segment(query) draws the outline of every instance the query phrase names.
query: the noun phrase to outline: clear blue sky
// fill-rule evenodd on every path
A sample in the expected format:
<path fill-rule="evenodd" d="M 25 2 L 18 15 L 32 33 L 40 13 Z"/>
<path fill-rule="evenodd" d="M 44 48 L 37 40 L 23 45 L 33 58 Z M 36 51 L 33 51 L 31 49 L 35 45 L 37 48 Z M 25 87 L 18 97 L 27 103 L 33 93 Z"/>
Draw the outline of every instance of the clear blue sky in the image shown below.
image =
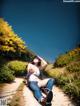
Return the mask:
<path fill-rule="evenodd" d="M 13 26 L 13 28 L 18 35 L 24 40 L 29 48 L 33 51 L 49 61 L 54 61 L 54 60 L 58 55 L 67 51 L 75 47 L 76 44 L 80 42 L 80 21 L 80 5 L 76 3 L 65 3 L 61 2 L 64 0 L 0 0 L 0 17 L 3 17 L 7 22 L 8 20 L 9 24 Z"/>

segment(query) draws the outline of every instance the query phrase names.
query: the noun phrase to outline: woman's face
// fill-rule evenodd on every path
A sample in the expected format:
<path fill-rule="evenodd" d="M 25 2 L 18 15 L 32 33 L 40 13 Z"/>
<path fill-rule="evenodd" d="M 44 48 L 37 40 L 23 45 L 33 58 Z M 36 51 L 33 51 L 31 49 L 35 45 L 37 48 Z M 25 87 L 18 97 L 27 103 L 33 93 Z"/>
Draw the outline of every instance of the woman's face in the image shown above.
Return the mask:
<path fill-rule="evenodd" d="M 38 63 L 38 62 L 36 62 L 35 64 L 37 67 Z"/>
<path fill-rule="evenodd" d="M 38 60 L 40 59 L 35 58 L 33 61 L 36 66 L 39 66 L 40 61 Z"/>

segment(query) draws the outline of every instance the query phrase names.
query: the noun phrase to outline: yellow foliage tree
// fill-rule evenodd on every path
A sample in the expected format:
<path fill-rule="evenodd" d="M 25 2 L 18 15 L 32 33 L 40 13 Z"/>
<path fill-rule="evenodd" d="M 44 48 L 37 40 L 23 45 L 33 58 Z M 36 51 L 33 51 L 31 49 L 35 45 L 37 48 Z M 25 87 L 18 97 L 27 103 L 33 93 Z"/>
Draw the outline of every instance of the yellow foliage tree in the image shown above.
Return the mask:
<path fill-rule="evenodd" d="M 20 57 L 20 56 L 24 54 L 25 55 L 29 54 L 30 53 L 28 49 L 27 51 L 27 47 L 25 46 L 25 42 L 15 33 L 10 25 L 5 21 L 4 20 L 3 18 L 0 18 L 0 54 L 2 54 L 7 55 L 8 53 L 8 57 L 9 56 L 13 55 L 11 53 L 15 54 L 15 55 Z"/>

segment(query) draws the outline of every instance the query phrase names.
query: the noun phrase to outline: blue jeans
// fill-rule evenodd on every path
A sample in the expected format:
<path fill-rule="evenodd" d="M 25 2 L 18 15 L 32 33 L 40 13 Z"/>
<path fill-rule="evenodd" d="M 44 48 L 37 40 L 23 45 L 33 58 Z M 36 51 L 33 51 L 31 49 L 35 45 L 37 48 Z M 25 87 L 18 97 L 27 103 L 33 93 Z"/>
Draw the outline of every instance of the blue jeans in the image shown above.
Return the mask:
<path fill-rule="evenodd" d="M 38 85 L 38 82 L 34 81 L 30 81 L 29 84 L 30 89 L 32 90 L 36 99 L 40 102 L 40 101 L 43 96 L 41 90 Z M 54 79 L 50 78 L 45 86 L 45 88 L 46 88 L 50 90 L 52 90 L 52 88 L 54 84 L 55 80 L 54 82 Z"/>

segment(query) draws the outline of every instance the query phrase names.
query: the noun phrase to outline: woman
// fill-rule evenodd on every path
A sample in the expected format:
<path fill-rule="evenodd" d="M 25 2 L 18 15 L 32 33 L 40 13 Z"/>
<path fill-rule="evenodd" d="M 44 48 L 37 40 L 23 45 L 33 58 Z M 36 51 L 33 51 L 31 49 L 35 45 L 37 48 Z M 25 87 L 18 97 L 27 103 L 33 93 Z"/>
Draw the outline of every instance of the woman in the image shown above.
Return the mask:
<path fill-rule="evenodd" d="M 27 73 L 28 80 L 28 84 L 31 90 L 33 91 L 34 95 L 36 98 L 42 105 L 46 103 L 44 102 L 49 102 L 47 103 L 51 102 L 53 96 L 52 91 L 51 91 L 54 84 L 54 79 L 50 78 L 44 79 L 43 80 L 39 78 L 40 76 L 40 70 L 42 70 L 47 64 L 42 58 L 38 57 L 37 57 L 31 62 L 33 63 L 29 63 L 27 68 L 28 74 Z M 43 96 L 42 93 L 41 89 L 39 88 L 44 87 L 45 87 L 46 91 L 46 96 Z M 43 62 L 43 64 L 40 63 Z"/>

